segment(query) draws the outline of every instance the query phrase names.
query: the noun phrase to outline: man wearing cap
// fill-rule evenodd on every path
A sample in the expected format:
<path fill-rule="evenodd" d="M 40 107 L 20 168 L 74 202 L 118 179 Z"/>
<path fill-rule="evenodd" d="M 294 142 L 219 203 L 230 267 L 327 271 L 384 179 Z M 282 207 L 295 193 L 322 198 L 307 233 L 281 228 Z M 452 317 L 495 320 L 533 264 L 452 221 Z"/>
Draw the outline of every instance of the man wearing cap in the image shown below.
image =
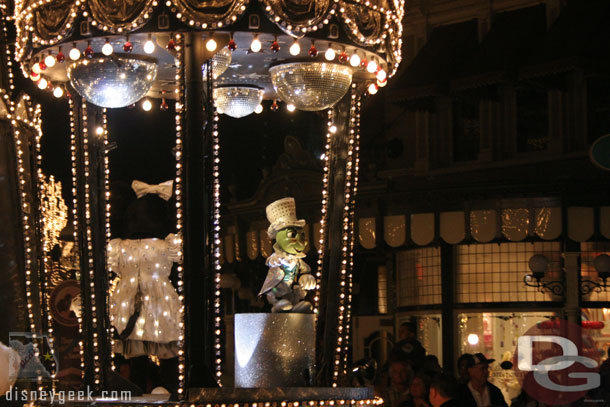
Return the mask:
<path fill-rule="evenodd" d="M 481 353 L 477 353 L 466 358 L 466 364 L 468 368 L 469 380 L 467 384 L 462 386 L 461 393 L 461 406 L 466 407 L 508 407 L 500 389 L 494 385 L 488 382 L 489 372 L 489 365 L 496 359 L 488 359 Z"/>

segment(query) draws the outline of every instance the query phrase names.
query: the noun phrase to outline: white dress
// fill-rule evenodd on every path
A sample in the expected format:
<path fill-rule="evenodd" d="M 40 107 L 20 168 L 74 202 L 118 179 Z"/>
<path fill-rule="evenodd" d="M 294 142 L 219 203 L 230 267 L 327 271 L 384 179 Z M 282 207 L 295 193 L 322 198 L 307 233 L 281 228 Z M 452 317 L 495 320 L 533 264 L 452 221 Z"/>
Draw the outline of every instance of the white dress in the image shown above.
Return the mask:
<path fill-rule="evenodd" d="M 145 355 L 155 355 L 162 359 L 178 356 L 179 320 L 181 303 L 178 294 L 169 279 L 173 263 L 181 260 L 181 247 L 179 237 L 173 233 L 162 239 L 146 239 L 134 240 L 112 239 L 108 248 L 108 263 L 111 270 L 118 275 L 119 281 L 115 288 L 110 293 L 110 310 L 111 322 L 119 334 L 123 332 L 136 308 L 136 297 L 139 287 L 141 299 L 141 310 L 134 327 L 126 340 L 115 341 L 115 352 L 120 353 L 127 358 Z"/>

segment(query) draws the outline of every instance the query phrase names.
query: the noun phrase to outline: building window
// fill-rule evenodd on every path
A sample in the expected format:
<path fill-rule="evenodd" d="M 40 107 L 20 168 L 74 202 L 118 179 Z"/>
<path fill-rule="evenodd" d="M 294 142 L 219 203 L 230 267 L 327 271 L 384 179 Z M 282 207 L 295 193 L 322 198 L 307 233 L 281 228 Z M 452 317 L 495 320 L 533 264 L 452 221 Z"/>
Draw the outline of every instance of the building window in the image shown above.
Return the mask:
<path fill-rule="evenodd" d="M 517 127 L 517 152 L 533 152 L 546 150 L 548 144 L 550 140 L 548 132 L 548 97 L 546 89 L 533 87 L 522 87 L 517 89 L 516 93 Z"/>
<path fill-rule="evenodd" d="M 388 283 L 387 274 L 387 267 L 383 266 L 378 266 L 378 310 L 379 314 L 388 314 L 388 304 L 387 287 Z"/>
<path fill-rule="evenodd" d="M 518 337 L 523 335 L 531 328 L 540 322 L 548 320 L 557 315 L 551 312 L 525 312 L 495 313 L 487 312 L 485 313 L 463 313 L 457 315 L 458 327 L 458 342 L 460 353 L 482 353 L 488 358 L 496 360 L 490 366 L 490 382 L 500 388 L 507 403 L 519 394 L 521 388 L 519 380 L 516 376 L 514 369 L 502 369 L 500 365 L 504 360 L 514 362 L 513 358 L 517 343 Z"/>
<path fill-rule="evenodd" d="M 473 161 L 478 159 L 480 144 L 480 123 L 479 100 L 465 100 L 454 100 L 452 113 L 453 121 L 453 162 Z"/>
<path fill-rule="evenodd" d="M 592 77 L 587 79 L 588 137 L 589 144 L 594 141 L 602 135 L 610 134 L 610 78 Z"/>
<path fill-rule="evenodd" d="M 598 272 L 594 266 L 594 262 L 596 257 L 602 254 L 610 255 L 610 242 L 583 242 L 581 245 L 581 278 L 583 281 L 588 280 L 599 283 L 601 282 L 598 276 Z M 601 301 L 610 301 L 610 291 L 606 290 L 599 292 L 598 290 L 594 290 L 588 294 L 583 296 L 583 301 L 590 301 L 594 302 Z"/>
<path fill-rule="evenodd" d="M 541 293 L 538 289 L 524 285 L 524 275 L 529 272 L 528 261 L 535 254 L 544 254 L 550 261 L 547 275 L 551 278 L 560 278 L 561 266 L 560 242 L 519 242 L 517 243 L 500 243 L 461 245 L 456 246 L 456 299 L 458 303 L 507 302 L 533 302 L 538 301 L 561 300 L 548 293 Z"/>
<path fill-rule="evenodd" d="M 441 295 L 441 274 L 440 249 L 436 247 L 428 247 L 404 251 L 397 253 L 397 260 L 398 306 L 406 306 L 439 304 L 442 302 Z"/>
<path fill-rule="evenodd" d="M 596 349 L 599 351 L 599 355 L 606 359 L 610 351 L 610 308 L 589 308 L 587 309 L 582 309 L 583 328 L 585 332 L 592 340 Z"/>

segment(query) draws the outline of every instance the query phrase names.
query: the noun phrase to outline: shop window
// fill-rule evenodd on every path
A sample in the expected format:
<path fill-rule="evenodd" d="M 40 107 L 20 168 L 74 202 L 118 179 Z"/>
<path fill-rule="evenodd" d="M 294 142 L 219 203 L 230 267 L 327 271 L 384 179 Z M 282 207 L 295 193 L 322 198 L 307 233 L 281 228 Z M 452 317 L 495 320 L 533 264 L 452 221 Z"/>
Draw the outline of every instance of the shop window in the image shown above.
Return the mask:
<path fill-rule="evenodd" d="M 496 360 L 490 366 L 490 376 L 489 381 L 501 389 L 505 399 L 508 403 L 520 393 L 521 387 L 513 369 L 505 364 L 506 370 L 501 367 L 502 362 L 507 361 L 513 362 L 514 353 L 516 348 L 518 337 L 523 335 L 538 323 L 551 319 L 557 315 L 551 312 L 513 312 L 509 313 L 468 313 L 458 314 L 458 335 L 459 355 L 466 353 L 482 353 L 488 358 Z"/>
<path fill-rule="evenodd" d="M 516 92 L 517 128 L 517 152 L 533 152 L 546 150 L 548 144 L 550 140 L 548 129 L 548 99 L 547 90 L 542 88 L 531 87 L 519 87 Z"/>
<path fill-rule="evenodd" d="M 589 280 L 597 283 L 601 283 L 601 279 L 599 279 L 597 270 L 594 265 L 595 259 L 600 255 L 605 254 L 610 255 L 610 242 L 583 242 L 581 245 L 581 281 Z M 594 290 L 582 297 L 583 301 L 590 301 L 594 302 L 601 301 L 610 301 L 610 291 L 604 290 Z"/>
<path fill-rule="evenodd" d="M 550 261 L 547 276 L 551 278 L 560 278 L 561 267 L 560 242 L 519 242 L 513 243 L 460 245 L 456 246 L 456 297 L 458 303 L 513 302 L 533 302 L 538 301 L 561 300 L 548 293 L 541 293 L 538 289 L 524 285 L 524 277 L 526 273 L 530 273 L 528 266 L 529 259 L 535 254 L 544 254 Z"/>
<path fill-rule="evenodd" d="M 480 143 L 480 123 L 479 100 L 458 100 L 453 102 L 453 108 L 452 112 L 453 122 L 453 162 L 473 161 L 478 159 Z"/>
<path fill-rule="evenodd" d="M 590 143 L 594 141 L 602 135 L 610 134 L 610 78 L 593 77 L 587 79 L 587 99 L 588 121 L 588 142 Z"/>
<path fill-rule="evenodd" d="M 441 295 L 441 273 L 440 250 L 437 246 L 403 251 L 397 254 L 397 260 L 398 306 L 406 306 L 439 304 L 442 302 Z"/>
<path fill-rule="evenodd" d="M 582 309 L 582 326 L 586 333 L 593 341 L 594 345 L 602 359 L 607 359 L 610 351 L 610 308 L 589 308 L 587 309 Z"/>

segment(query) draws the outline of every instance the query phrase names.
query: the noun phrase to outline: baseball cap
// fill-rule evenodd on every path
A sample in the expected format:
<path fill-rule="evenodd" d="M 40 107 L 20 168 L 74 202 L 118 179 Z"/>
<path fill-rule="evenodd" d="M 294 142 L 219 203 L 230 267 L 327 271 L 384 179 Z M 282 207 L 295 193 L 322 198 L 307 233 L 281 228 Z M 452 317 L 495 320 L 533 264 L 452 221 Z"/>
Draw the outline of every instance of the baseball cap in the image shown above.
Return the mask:
<path fill-rule="evenodd" d="M 468 355 L 470 356 L 466 358 L 466 364 L 468 368 L 472 367 L 478 364 L 485 364 L 489 365 L 495 361 L 495 359 L 488 359 L 481 353 L 477 353 L 473 355 Z"/>

